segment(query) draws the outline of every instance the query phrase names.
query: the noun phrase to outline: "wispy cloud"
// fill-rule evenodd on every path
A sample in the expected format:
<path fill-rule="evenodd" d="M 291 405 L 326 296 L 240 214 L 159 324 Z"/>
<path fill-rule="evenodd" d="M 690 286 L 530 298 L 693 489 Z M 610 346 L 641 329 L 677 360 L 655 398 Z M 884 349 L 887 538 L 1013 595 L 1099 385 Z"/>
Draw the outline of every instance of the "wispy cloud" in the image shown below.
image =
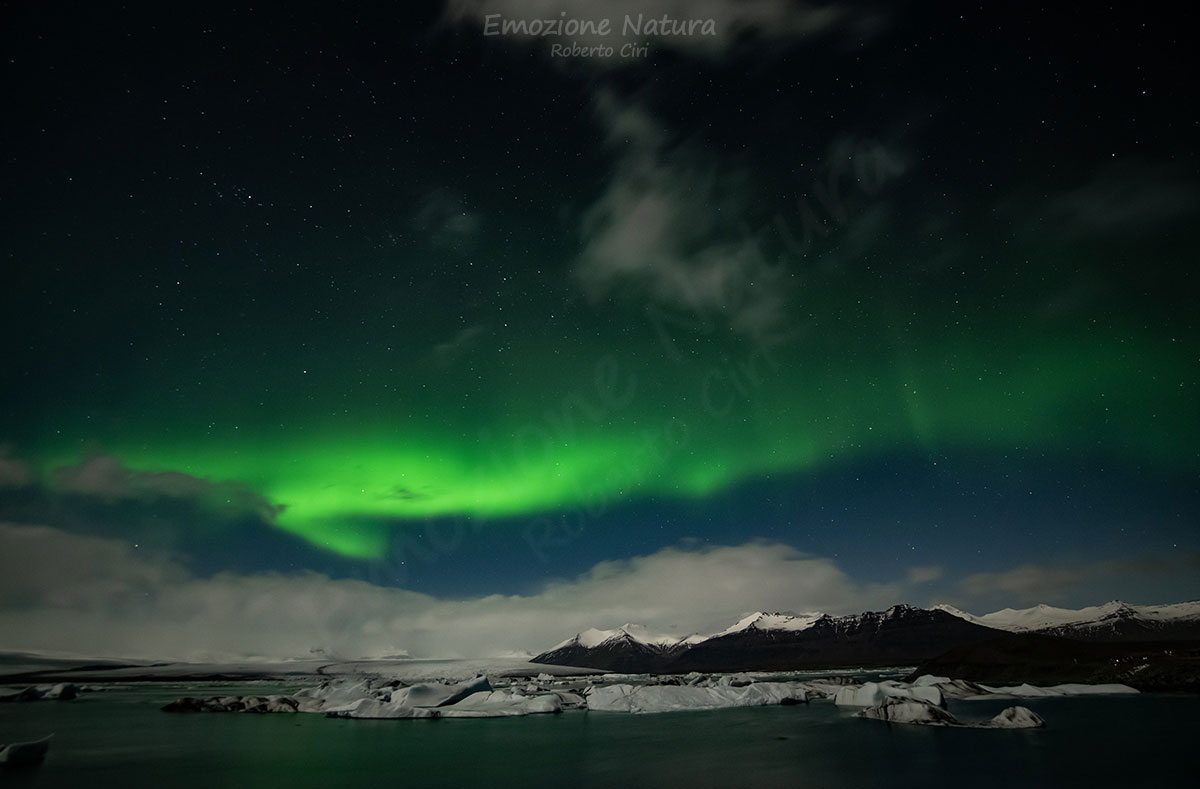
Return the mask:
<path fill-rule="evenodd" d="M 283 508 L 275 505 L 243 483 L 232 481 L 216 481 L 176 471 L 147 471 L 129 468 L 119 458 L 109 455 L 92 455 L 75 464 L 56 468 L 52 473 L 51 486 L 57 492 L 92 497 L 108 502 L 135 500 L 150 501 L 162 498 L 195 501 L 227 514 L 250 513 L 270 522 Z"/>
<path fill-rule="evenodd" d="M 940 579 L 943 575 L 943 567 L 935 565 L 927 565 L 910 567 L 907 573 L 907 582 L 914 585 L 929 583 Z"/>
<path fill-rule="evenodd" d="M 747 174 L 722 166 L 699 146 L 675 142 L 645 109 L 607 92 L 599 93 L 594 108 L 618 157 L 608 185 L 584 216 L 582 248 L 575 265 L 575 274 L 587 293 L 602 298 L 616 292 L 635 293 L 656 303 L 697 314 L 723 316 L 736 331 L 754 335 L 778 328 L 785 318 L 788 288 L 785 267 L 765 258 L 757 241 L 738 221 L 745 216 L 748 202 Z"/>
<path fill-rule="evenodd" d="M 1048 209 L 1050 216 L 1065 230 L 1080 235 L 1130 236 L 1153 231 L 1165 223 L 1194 215 L 1200 206 L 1200 185 L 1184 176 L 1178 167 L 1137 158 L 1114 161 L 1098 168 L 1088 182 L 1050 199 Z"/>
<path fill-rule="evenodd" d="M 482 231 L 484 224 L 482 215 L 470 209 L 462 198 L 446 189 L 436 189 L 425 195 L 412 219 L 413 228 L 426 243 L 434 247 L 445 249 L 465 250 L 472 246 Z"/>
<path fill-rule="evenodd" d="M 0 488 L 19 488 L 27 486 L 33 482 L 34 477 L 31 467 L 19 458 L 14 456 L 10 448 L 5 446 L 0 446 Z"/>
<path fill-rule="evenodd" d="M 435 360 L 439 366 L 448 367 L 452 365 L 460 358 L 475 348 L 487 332 L 487 326 L 483 324 L 473 324 L 462 329 L 449 339 L 434 345 L 432 351 Z"/>
<path fill-rule="evenodd" d="M 959 592 L 965 603 L 980 608 L 1007 606 L 1019 603 L 1045 603 L 1061 605 L 1096 604 L 1117 596 L 1133 596 L 1127 591 L 1154 587 L 1156 582 L 1173 582 L 1190 577 L 1200 570 L 1200 555 L 1193 552 L 1183 551 L 1177 553 L 1097 561 L 1054 564 L 1027 563 L 1002 571 L 975 573 L 964 577 L 958 584 Z"/>

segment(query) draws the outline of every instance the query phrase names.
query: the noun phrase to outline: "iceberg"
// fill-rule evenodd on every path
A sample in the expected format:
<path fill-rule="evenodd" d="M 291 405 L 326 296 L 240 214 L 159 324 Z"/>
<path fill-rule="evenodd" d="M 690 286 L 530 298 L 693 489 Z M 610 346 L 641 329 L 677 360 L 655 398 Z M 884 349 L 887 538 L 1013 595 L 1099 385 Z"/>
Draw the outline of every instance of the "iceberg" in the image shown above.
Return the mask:
<path fill-rule="evenodd" d="M 190 713 L 203 712 L 243 712 L 259 714 L 272 713 L 293 713 L 299 711 L 299 702 L 294 698 L 281 695 L 249 697 L 236 696 L 202 699 L 187 697 L 169 703 L 160 708 L 164 711 Z"/>
<path fill-rule="evenodd" d="M 1014 706 L 1005 709 L 988 721 L 976 723 L 963 723 L 947 710 L 922 700 L 899 697 L 889 697 L 880 704 L 857 712 L 858 717 L 892 723 L 901 723 L 948 727 L 1016 729 L 1045 727 L 1045 721 L 1039 716 L 1024 706 Z"/>
<path fill-rule="evenodd" d="M 439 710 L 442 717 L 503 717 L 558 713 L 562 711 L 561 701 L 557 695 L 552 693 L 530 697 L 502 691 L 487 691 L 474 694 L 454 704 Z"/>
<path fill-rule="evenodd" d="M 1045 726 L 1044 720 L 1035 713 L 1023 706 L 1013 706 L 1005 709 L 990 720 L 986 726 L 994 728 L 1040 728 Z"/>
<path fill-rule="evenodd" d="M 917 687 L 936 687 L 941 691 L 944 697 L 957 699 L 972 698 L 987 694 L 987 690 L 983 686 L 964 680 L 957 680 L 946 677 L 923 675 L 911 684 Z"/>
<path fill-rule="evenodd" d="M 1094 684 L 1067 683 L 1048 687 L 1041 687 L 1028 684 L 1005 687 L 980 686 L 986 694 L 1022 697 L 1051 697 L 1112 694 L 1139 694 L 1138 690 L 1124 684 Z"/>
<path fill-rule="evenodd" d="M 411 706 L 403 702 L 383 702 L 376 699 L 362 699 L 350 704 L 328 710 L 325 714 L 329 717 L 361 719 L 469 718 L 509 717 L 562 712 L 562 706 L 557 694 L 546 694 L 534 697 L 502 691 L 484 690 L 472 694 L 453 703 L 435 707 Z"/>
<path fill-rule="evenodd" d="M 480 675 L 473 679 L 462 682 L 449 684 L 422 683 L 394 690 L 390 695 L 390 703 L 401 706 L 418 707 L 437 707 L 451 705 L 481 691 L 492 691 L 492 686 L 486 676 Z"/>
<path fill-rule="evenodd" d="M 641 713 L 805 703 L 807 699 L 807 691 L 801 684 L 762 682 L 741 686 L 729 684 L 704 687 L 685 685 L 638 685 L 622 684 L 594 687 L 587 696 L 588 710 Z"/>
<path fill-rule="evenodd" d="M 347 704 L 331 708 L 325 711 L 326 717 L 337 718 L 376 719 L 394 719 L 435 718 L 440 717 L 441 713 L 439 709 L 434 707 L 416 708 L 400 704 L 394 704 L 376 699 L 367 699 L 363 698 Z"/>
<path fill-rule="evenodd" d="M 75 699 L 82 690 L 79 686 L 72 683 L 61 683 L 53 685 L 46 685 L 32 686 L 21 689 L 0 689 L 0 702 L 22 702 L 42 700 L 58 700 L 65 701 Z"/>
<path fill-rule="evenodd" d="M 835 697 L 835 704 L 841 706 L 877 707 L 890 698 L 898 698 L 924 701 L 939 707 L 945 707 L 944 695 L 937 685 L 910 685 L 893 681 L 883 682 L 867 682 L 860 686 L 846 686 L 839 689 Z"/>
<path fill-rule="evenodd" d="M 0 767 L 7 768 L 35 766 L 43 761 L 48 750 L 49 742 L 53 734 L 38 740 L 26 742 L 17 742 L 6 744 L 0 744 Z"/>
<path fill-rule="evenodd" d="M 960 726 L 959 721 L 950 713 L 938 705 L 919 699 L 894 696 L 885 699 L 879 704 L 863 710 L 856 714 L 860 717 L 888 722 L 943 726 Z"/>

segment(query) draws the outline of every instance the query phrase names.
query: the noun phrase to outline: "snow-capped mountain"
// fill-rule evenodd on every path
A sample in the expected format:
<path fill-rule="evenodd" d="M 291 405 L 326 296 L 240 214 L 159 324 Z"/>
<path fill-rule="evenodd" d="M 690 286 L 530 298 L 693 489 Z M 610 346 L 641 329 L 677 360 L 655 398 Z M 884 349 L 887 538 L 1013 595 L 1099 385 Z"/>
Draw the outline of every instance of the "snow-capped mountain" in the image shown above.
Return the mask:
<path fill-rule="evenodd" d="M 1200 639 L 1200 601 L 1158 606 L 1136 606 L 1116 601 L 1102 605 L 1074 610 L 1041 605 L 1022 610 L 1004 609 L 980 617 L 945 604 L 926 609 L 901 604 L 882 611 L 835 617 L 819 613 L 800 614 L 753 612 L 724 630 L 708 635 L 695 634 L 683 638 L 655 634 L 638 625 L 627 624 L 611 630 L 586 630 L 532 659 L 536 663 L 597 668 L 630 673 L 706 671 L 782 670 L 807 667 L 906 665 L 928 660 L 952 649 L 1002 638 L 1011 633 L 1030 633 L 1097 642 L 1187 640 Z"/>
<path fill-rule="evenodd" d="M 649 672 L 722 671 L 787 669 L 808 666 L 852 666 L 908 664 L 925 660 L 958 645 L 1001 635 L 998 631 L 945 612 L 898 605 L 887 610 L 840 617 L 817 613 L 793 614 L 754 612 L 723 631 L 707 636 L 691 636 L 681 639 L 648 636 L 644 629 L 628 625 L 614 630 L 592 630 L 583 632 L 533 659 L 537 663 L 591 667 L 632 673 Z"/>
<path fill-rule="evenodd" d="M 800 631 L 808 628 L 826 614 L 819 613 L 807 613 L 796 615 L 781 613 L 768 613 L 759 611 L 746 616 L 730 627 L 710 636 L 700 638 L 694 643 L 711 638 L 715 638 L 752 629 L 764 631 L 772 630 L 785 631 Z"/>
<path fill-rule="evenodd" d="M 663 664 L 674 652 L 689 647 L 691 637 L 682 640 L 672 636 L 653 634 L 641 625 L 627 624 L 611 630 L 592 629 L 586 630 L 533 658 L 532 662 L 556 665 L 570 665 L 604 669 L 621 672 L 636 672 L 645 670 L 641 666 Z"/>
<path fill-rule="evenodd" d="M 1075 609 L 1066 609 L 1043 605 L 1022 609 L 1007 608 L 981 616 L 976 616 L 948 605 L 940 605 L 935 608 L 973 623 L 1014 633 L 1038 633 L 1091 641 L 1121 641 L 1187 639 L 1200 638 L 1200 601 L 1163 605 L 1131 605 L 1115 599 L 1102 605 Z"/>
<path fill-rule="evenodd" d="M 971 623 L 941 611 L 933 611 L 906 605 L 896 605 L 886 610 L 838 617 L 819 615 L 807 622 L 788 621 L 789 628 L 763 628 L 749 626 L 737 631 L 718 635 L 697 644 L 675 656 L 667 666 L 672 671 L 782 670 L 807 667 L 906 665 L 926 660 L 956 646 L 1002 636 L 1000 632 L 982 625 Z"/>

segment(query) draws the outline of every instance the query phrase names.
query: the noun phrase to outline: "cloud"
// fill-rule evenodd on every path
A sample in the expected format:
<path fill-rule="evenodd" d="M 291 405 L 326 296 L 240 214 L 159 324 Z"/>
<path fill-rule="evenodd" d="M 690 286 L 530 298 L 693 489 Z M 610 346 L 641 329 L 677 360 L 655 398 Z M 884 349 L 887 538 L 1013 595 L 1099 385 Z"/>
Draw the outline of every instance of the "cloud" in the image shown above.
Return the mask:
<path fill-rule="evenodd" d="M 1053 198 L 1049 204 L 1050 214 L 1070 232 L 1091 237 L 1097 234 L 1119 236 L 1153 231 L 1166 223 L 1193 215 L 1200 206 L 1200 190 L 1195 182 L 1181 175 L 1177 167 L 1135 158 L 1107 163 L 1096 171 L 1089 183 Z"/>
<path fill-rule="evenodd" d="M 435 361 L 442 367 L 449 367 L 461 357 L 475 348 L 488 331 L 488 327 L 484 324 L 476 324 L 463 328 L 448 340 L 434 345 L 432 351 Z"/>
<path fill-rule="evenodd" d="M 652 554 L 598 564 L 578 578 L 550 583 L 536 593 L 452 600 L 355 580 L 336 580 L 314 572 L 194 575 L 167 554 L 146 552 L 126 541 L 74 535 L 46 526 L 0 524 L 0 626 L 5 648 L 61 651 L 94 656 L 211 660 L 250 655 L 281 657 L 304 656 L 314 649 L 347 657 L 380 656 L 406 650 L 414 656 L 480 656 L 543 649 L 589 626 L 611 627 L 632 621 L 678 635 L 719 630 L 750 610 L 823 610 L 836 613 L 884 607 L 904 598 L 905 583 L 859 585 L 827 558 L 810 556 L 782 544 L 762 542 L 698 548 L 667 548 Z"/>
<path fill-rule="evenodd" d="M 910 567 L 907 574 L 907 579 L 908 583 L 915 585 L 933 582 L 941 578 L 943 574 L 943 568 L 939 566 L 932 565 L 928 566 L 918 566 Z"/>
<path fill-rule="evenodd" d="M 234 481 L 215 481 L 176 471 L 144 471 L 126 467 L 120 459 L 110 455 L 93 455 L 73 465 L 58 467 L 52 473 L 51 486 L 59 492 L 97 498 L 109 503 L 121 501 L 151 501 L 164 498 L 199 502 L 227 515 L 252 514 L 269 522 L 282 510 L 282 506 L 274 504 L 242 483 Z"/>
<path fill-rule="evenodd" d="M 0 488 L 21 488 L 30 485 L 33 481 L 33 474 L 28 464 L 12 455 L 11 448 L 4 446 L 0 446 Z"/>
<path fill-rule="evenodd" d="M 413 227 L 426 242 L 435 247 L 445 249 L 465 249 L 473 245 L 483 228 L 483 219 L 481 215 L 468 209 L 462 198 L 445 189 L 438 189 L 426 194 L 412 220 Z"/>
<path fill-rule="evenodd" d="M 631 289 L 655 303 L 701 316 L 720 315 L 741 334 L 758 335 L 779 328 L 786 316 L 788 274 L 783 266 L 766 258 L 756 237 L 737 222 L 748 213 L 749 191 L 747 174 L 718 166 L 716 159 L 694 145 L 670 143 L 670 137 L 644 109 L 620 99 L 610 92 L 600 92 L 595 103 L 596 114 L 606 130 L 608 142 L 618 150 L 618 160 L 606 189 L 584 214 L 582 248 L 575 262 L 574 273 L 587 293 L 597 299 Z"/>
<path fill-rule="evenodd" d="M 972 574 L 963 579 L 960 586 L 967 595 L 977 597 L 997 592 L 1026 601 L 1034 601 L 1053 598 L 1083 580 L 1089 574 L 1085 567 L 1060 566 L 1052 567 L 1030 564 L 1026 564 L 1004 571 Z"/>
<path fill-rule="evenodd" d="M 505 35 L 504 40 L 543 45 L 549 51 L 550 45 L 577 42 L 582 46 L 606 44 L 616 47 L 628 41 L 644 42 L 649 38 L 655 46 L 698 57 L 712 58 L 724 54 L 740 41 L 749 39 L 758 42 L 799 40 L 843 29 L 870 36 L 882 26 L 883 17 L 876 11 L 843 3 L 807 3 L 800 0 L 613 0 L 600 4 L 586 0 L 447 0 L 447 17 L 454 23 L 470 23 L 482 36 L 489 15 L 500 15 L 492 21 L 497 30 L 504 21 L 575 20 L 595 22 L 609 20 L 611 30 L 608 35 L 597 35 L 588 28 L 581 34 L 558 36 Z M 711 33 L 702 35 L 699 26 L 688 35 L 638 36 L 625 30 L 626 18 L 636 25 L 639 19 L 661 19 L 664 15 L 672 20 L 712 20 Z M 585 64 L 598 68 L 618 68 L 639 63 L 638 59 L 615 57 L 584 58 Z"/>
<path fill-rule="evenodd" d="M 1182 552 L 1173 555 L 1152 556 L 1050 565 L 1027 563 L 1004 571 L 976 573 L 967 576 L 959 582 L 959 592 L 969 600 L 990 601 L 992 605 L 1011 605 L 1014 600 L 1026 603 L 1073 604 L 1093 605 L 1118 596 L 1129 597 L 1137 596 L 1139 592 L 1130 593 L 1121 589 L 1155 589 L 1161 586 L 1177 588 L 1178 579 L 1192 577 L 1200 568 L 1200 554 Z M 1156 591 L 1146 591 L 1139 594 L 1161 594 Z"/>

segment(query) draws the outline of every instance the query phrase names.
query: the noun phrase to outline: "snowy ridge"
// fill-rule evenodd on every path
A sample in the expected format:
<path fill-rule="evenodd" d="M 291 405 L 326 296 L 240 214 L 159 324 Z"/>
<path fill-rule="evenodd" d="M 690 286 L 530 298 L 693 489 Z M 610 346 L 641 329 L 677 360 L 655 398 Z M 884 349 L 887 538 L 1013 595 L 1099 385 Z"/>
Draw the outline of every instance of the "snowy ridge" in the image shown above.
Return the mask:
<path fill-rule="evenodd" d="M 1101 605 L 1072 610 L 1042 604 L 1024 609 L 1007 608 L 980 616 L 976 616 L 949 605 L 936 605 L 937 609 L 974 623 L 1011 632 L 1033 632 L 1055 629 L 1080 629 L 1103 626 L 1116 621 L 1129 620 L 1153 623 L 1170 623 L 1200 620 L 1200 600 L 1173 604 L 1136 606 L 1116 600 Z"/>
<path fill-rule="evenodd" d="M 939 604 L 932 607 L 932 610 L 939 610 L 954 616 L 976 624 L 983 624 L 981 618 L 950 605 L 946 604 Z"/>
<path fill-rule="evenodd" d="M 730 627 L 713 634 L 694 633 L 682 638 L 669 635 L 652 633 L 645 626 L 628 623 L 613 629 L 588 629 L 555 645 L 550 651 L 576 645 L 590 650 L 608 642 L 616 642 L 624 640 L 657 648 L 667 648 L 679 646 L 691 646 L 718 637 L 753 629 L 762 630 L 801 631 L 810 627 L 826 615 L 819 613 L 805 613 L 797 615 L 782 613 L 770 613 L 758 611 L 746 616 Z"/>
<path fill-rule="evenodd" d="M 668 635 L 650 633 L 647 628 L 641 625 L 627 623 L 615 629 L 605 630 L 593 628 L 584 631 L 556 645 L 553 650 L 575 645 L 591 649 L 607 642 L 624 640 L 655 647 L 669 647 L 687 640 Z"/>
<path fill-rule="evenodd" d="M 754 612 L 740 620 L 732 626 L 710 636 L 699 639 L 692 643 L 744 631 L 752 628 L 762 630 L 801 631 L 810 627 L 825 615 L 821 613 L 812 612 L 796 615 L 781 613 Z"/>

